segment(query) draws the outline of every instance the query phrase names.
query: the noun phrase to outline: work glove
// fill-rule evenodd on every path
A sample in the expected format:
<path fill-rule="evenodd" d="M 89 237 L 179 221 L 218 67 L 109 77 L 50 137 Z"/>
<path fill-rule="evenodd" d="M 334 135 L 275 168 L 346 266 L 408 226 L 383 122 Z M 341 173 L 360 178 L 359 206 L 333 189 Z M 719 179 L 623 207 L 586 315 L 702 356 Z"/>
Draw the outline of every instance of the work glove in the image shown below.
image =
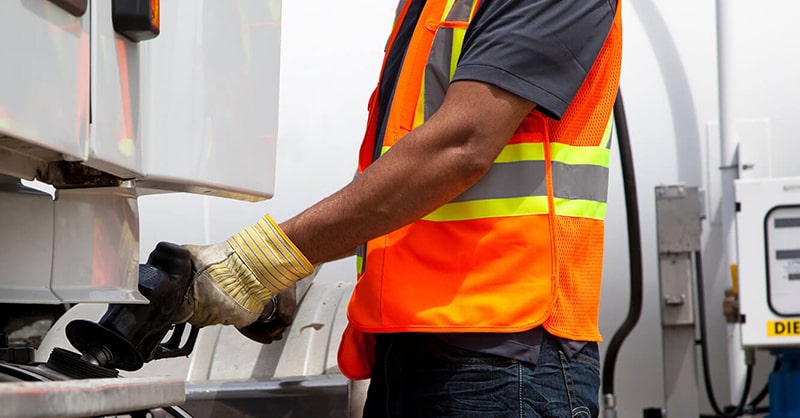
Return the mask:
<path fill-rule="evenodd" d="M 262 322 L 270 322 L 281 316 L 271 314 L 274 305 L 276 314 L 280 311 L 279 297 L 284 290 L 290 288 L 297 281 L 313 273 L 314 267 L 284 233 L 270 216 L 266 215 L 257 223 L 245 229 L 222 242 L 206 246 L 184 245 L 190 252 L 195 273 L 194 281 L 185 299 L 182 315 L 190 324 L 200 327 L 218 324 L 233 325 L 240 330 L 252 324 L 261 318 Z M 293 299 L 295 294 L 288 291 L 281 299 Z M 292 306 L 290 317 L 295 313 Z"/>
<path fill-rule="evenodd" d="M 238 331 L 250 339 L 264 344 L 268 344 L 282 339 L 285 332 L 292 324 L 294 319 L 297 303 L 297 285 L 295 284 L 282 291 L 272 298 L 272 301 L 266 305 L 260 318 L 251 324 L 241 328 L 237 328 Z"/>

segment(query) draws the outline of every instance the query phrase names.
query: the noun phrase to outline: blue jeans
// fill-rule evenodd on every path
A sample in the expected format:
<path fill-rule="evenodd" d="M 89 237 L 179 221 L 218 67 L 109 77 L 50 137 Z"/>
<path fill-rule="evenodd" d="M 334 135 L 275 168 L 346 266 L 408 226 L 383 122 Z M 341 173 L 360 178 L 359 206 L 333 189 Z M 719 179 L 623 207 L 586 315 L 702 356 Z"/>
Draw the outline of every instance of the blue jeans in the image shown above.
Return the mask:
<path fill-rule="evenodd" d="M 364 417 L 477 417 L 484 418 L 501 417 L 550 418 L 598 416 L 599 356 L 597 343 L 589 343 L 571 358 L 566 356 L 555 338 L 546 333 L 536 365 L 496 356 L 472 352 L 448 345 L 433 335 L 409 334 L 378 334 L 375 351 L 376 359 L 364 409 Z"/>

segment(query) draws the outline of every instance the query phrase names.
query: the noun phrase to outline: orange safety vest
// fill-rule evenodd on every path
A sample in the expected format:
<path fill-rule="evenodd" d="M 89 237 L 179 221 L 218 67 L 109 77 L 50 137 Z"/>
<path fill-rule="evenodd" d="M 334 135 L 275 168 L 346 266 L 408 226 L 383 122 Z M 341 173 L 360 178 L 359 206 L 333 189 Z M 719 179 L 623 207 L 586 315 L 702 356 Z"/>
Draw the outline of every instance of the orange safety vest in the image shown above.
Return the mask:
<path fill-rule="evenodd" d="M 521 332 L 541 325 L 552 334 L 569 339 L 599 341 L 598 314 L 610 148 L 611 114 L 618 87 L 621 59 L 621 21 L 619 4 L 612 27 L 594 64 L 560 122 L 533 110 L 522 122 L 485 177 L 461 195 L 416 222 L 368 242 L 361 263 L 358 280 L 348 307 L 348 323 L 339 350 L 339 368 L 350 379 L 368 378 L 373 360 L 374 332 Z M 400 71 L 383 138 L 376 138 L 378 106 L 377 88 L 370 101 L 370 115 L 359 163 L 360 173 L 373 161 L 374 142 L 381 139 L 383 153 L 431 116 L 442 103 L 447 86 L 435 81 L 443 75 L 452 80 L 466 31 L 480 0 L 427 0 L 414 31 Z M 400 1 L 394 29 L 386 51 L 388 56 L 411 1 Z"/>

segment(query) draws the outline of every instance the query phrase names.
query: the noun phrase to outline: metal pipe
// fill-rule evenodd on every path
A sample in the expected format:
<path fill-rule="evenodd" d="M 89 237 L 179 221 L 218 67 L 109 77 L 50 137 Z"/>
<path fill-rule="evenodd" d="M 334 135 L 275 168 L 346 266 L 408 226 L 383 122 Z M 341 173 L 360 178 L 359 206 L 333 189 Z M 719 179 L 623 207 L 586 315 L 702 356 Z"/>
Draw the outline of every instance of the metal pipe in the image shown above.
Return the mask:
<path fill-rule="evenodd" d="M 717 40 L 718 82 L 720 140 L 721 200 L 720 204 L 722 244 L 724 249 L 723 259 L 726 266 L 732 266 L 738 263 L 737 240 L 735 225 L 735 201 L 734 182 L 738 177 L 738 138 L 736 137 L 733 89 L 735 79 L 730 69 L 735 51 L 733 2 L 729 0 L 716 0 Z M 743 351 L 739 345 L 740 324 L 735 324 L 728 327 L 728 362 L 730 373 L 730 387 L 731 399 L 741 392 L 746 370 Z"/>

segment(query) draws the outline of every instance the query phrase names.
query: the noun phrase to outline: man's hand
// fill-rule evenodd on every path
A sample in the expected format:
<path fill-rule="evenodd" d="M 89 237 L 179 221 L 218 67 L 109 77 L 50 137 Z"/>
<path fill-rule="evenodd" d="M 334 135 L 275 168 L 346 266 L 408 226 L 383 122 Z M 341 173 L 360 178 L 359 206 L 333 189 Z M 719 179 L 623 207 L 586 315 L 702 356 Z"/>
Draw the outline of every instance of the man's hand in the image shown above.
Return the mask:
<path fill-rule="evenodd" d="M 271 302 L 267 304 L 262 315 L 258 320 L 247 326 L 242 328 L 237 328 L 241 333 L 250 339 L 264 344 L 268 344 L 282 339 L 284 334 L 288 327 L 292 325 L 297 307 L 297 301 L 296 284 L 284 290 L 274 297 Z"/>
<path fill-rule="evenodd" d="M 200 327 L 218 324 L 233 325 L 238 328 L 243 328 L 257 321 L 273 298 L 298 281 L 314 272 L 312 265 L 268 215 L 254 225 L 245 229 L 223 242 L 206 246 L 185 245 L 191 254 L 195 275 L 194 281 L 187 295 L 182 315 L 192 324 Z M 278 316 L 286 319 L 288 301 L 295 299 L 293 290 L 280 297 L 287 300 L 282 308 L 278 307 Z M 287 327 L 291 322 L 295 307 L 291 305 Z"/>

